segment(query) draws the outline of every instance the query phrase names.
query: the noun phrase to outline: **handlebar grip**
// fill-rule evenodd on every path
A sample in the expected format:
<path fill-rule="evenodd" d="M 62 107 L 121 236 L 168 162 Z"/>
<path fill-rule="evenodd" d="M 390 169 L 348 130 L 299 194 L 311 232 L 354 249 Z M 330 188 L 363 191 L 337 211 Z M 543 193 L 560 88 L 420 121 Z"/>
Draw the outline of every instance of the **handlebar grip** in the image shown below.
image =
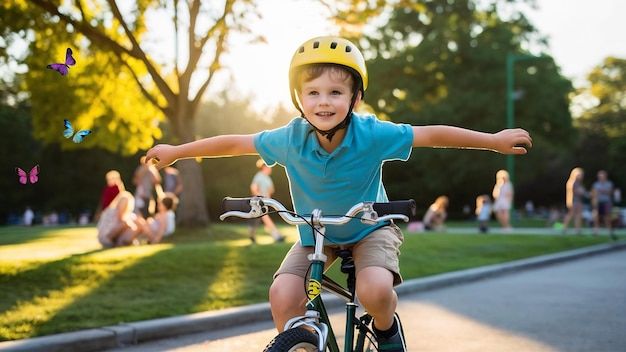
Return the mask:
<path fill-rule="evenodd" d="M 387 203 L 374 203 L 373 208 L 378 214 L 380 216 L 391 214 L 401 214 L 405 215 L 410 218 L 416 216 L 416 202 L 412 199 L 407 200 L 391 201 Z"/>
<path fill-rule="evenodd" d="M 248 212 L 252 211 L 251 210 L 250 200 L 253 198 L 239 198 L 225 197 L 222 201 L 222 208 L 224 212 L 233 211 Z"/>

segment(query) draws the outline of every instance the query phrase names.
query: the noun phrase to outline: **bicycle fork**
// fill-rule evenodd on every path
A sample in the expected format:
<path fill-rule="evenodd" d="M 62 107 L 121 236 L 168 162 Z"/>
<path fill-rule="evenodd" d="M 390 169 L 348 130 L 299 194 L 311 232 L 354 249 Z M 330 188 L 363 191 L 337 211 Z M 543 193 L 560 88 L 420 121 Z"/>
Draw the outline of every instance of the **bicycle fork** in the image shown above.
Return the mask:
<path fill-rule="evenodd" d="M 318 343 L 318 347 L 319 351 L 325 351 L 327 343 L 331 342 L 330 351 L 339 351 L 333 331 L 329 327 L 324 321 L 329 321 L 328 315 L 321 299 L 323 272 L 327 257 L 324 253 L 324 241 L 325 227 L 318 222 L 322 215 L 321 211 L 315 210 L 311 217 L 311 221 L 314 225 L 315 247 L 314 253 L 310 254 L 308 258 L 312 263 L 307 285 L 307 312 L 302 316 L 293 318 L 288 321 L 285 326 L 285 330 L 298 327 L 304 327 L 313 330 L 319 338 Z"/>

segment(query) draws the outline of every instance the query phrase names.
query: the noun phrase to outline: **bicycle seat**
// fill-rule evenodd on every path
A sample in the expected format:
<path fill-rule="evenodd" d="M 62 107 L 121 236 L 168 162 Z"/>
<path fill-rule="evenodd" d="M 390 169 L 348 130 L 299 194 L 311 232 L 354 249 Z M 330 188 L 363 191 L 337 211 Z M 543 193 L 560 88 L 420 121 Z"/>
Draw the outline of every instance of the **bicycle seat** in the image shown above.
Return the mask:
<path fill-rule="evenodd" d="M 354 262 L 352 256 L 352 252 L 349 250 L 345 249 L 337 251 L 337 256 L 341 258 L 342 258 L 341 267 L 341 272 L 343 273 L 347 273 L 354 272 L 355 268 Z"/>

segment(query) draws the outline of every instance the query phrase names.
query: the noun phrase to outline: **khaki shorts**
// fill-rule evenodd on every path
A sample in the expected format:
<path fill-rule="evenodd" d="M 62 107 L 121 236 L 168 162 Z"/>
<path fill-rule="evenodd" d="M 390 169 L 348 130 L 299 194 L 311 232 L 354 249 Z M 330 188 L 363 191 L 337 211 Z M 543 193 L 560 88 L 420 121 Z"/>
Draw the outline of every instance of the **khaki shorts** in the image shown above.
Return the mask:
<path fill-rule="evenodd" d="M 351 249 L 357 273 L 363 268 L 371 266 L 386 268 L 394 274 L 394 286 L 399 285 L 402 281 L 399 268 L 399 248 L 403 241 L 403 235 L 400 229 L 394 224 L 382 227 L 374 231 L 358 242 L 353 244 L 341 245 L 329 245 L 324 247 L 324 252 L 328 258 L 325 266 L 325 270 L 329 268 L 337 258 L 336 252 L 340 249 Z M 303 247 L 298 240 L 292 247 L 283 260 L 280 267 L 275 273 L 274 278 L 283 273 L 290 273 L 304 278 L 311 263 L 307 255 L 313 253 L 315 247 Z"/>

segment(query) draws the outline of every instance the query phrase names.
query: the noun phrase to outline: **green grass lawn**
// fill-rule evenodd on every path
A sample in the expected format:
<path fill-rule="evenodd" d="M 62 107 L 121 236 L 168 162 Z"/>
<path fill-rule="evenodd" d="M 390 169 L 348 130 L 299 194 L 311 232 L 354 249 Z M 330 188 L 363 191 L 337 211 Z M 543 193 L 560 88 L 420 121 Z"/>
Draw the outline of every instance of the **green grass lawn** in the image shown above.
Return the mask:
<path fill-rule="evenodd" d="M 267 293 L 273 273 L 297 236 L 294 227 L 282 227 L 280 231 L 287 236 L 287 242 L 274 244 L 270 236 L 258 233 L 258 245 L 250 246 L 244 222 L 213 223 L 203 230 L 179 230 L 163 244 L 102 250 L 97 240 L 95 227 L 0 227 L 0 341 L 26 338 L 129 322 L 187 314 L 268 301 Z M 401 257 L 402 274 L 405 280 L 456 270 L 508 261 L 608 242 L 608 238 L 551 235 L 547 236 L 500 235 L 495 233 L 488 235 L 458 235 L 434 233 L 406 234 Z M 467 223 L 453 223 L 448 226 L 475 226 Z M 330 275 L 336 278 L 339 274 L 334 270 Z"/>

